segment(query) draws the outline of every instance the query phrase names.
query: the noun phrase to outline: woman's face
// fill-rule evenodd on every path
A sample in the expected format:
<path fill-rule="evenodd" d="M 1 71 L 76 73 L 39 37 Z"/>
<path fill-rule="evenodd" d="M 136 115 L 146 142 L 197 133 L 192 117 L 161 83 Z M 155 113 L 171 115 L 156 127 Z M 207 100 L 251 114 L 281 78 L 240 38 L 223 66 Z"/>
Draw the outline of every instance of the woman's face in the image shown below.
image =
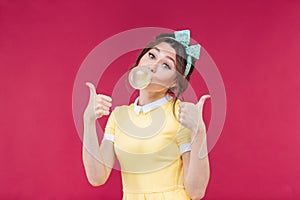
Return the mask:
<path fill-rule="evenodd" d="M 176 54 L 175 50 L 167 43 L 163 42 L 155 46 L 146 53 L 141 59 L 138 66 L 145 66 L 151 71 L 152 79 L 151 84 L 144 90 L 155 90 L 159 91 L 166 90 L 170 87 L 171 87 L 175 86 L 176 80 Z"/>

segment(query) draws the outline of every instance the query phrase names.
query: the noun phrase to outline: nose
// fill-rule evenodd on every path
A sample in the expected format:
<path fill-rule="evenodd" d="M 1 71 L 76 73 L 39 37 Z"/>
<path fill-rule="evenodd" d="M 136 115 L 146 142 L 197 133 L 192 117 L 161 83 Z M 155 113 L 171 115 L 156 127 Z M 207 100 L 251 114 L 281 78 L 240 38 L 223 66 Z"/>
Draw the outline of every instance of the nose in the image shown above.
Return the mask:
<path fill-rule="evenodd" d="M 149 66 L 148 66 L 150 71 L 154 73 L 157 71 L 157 67 L 158 67 L 160 63 L 158 62 L 160 61 L 149 64 Z"/>
<path fill-rule="evenodd" d="M 154 63 L 152 65 L 151 63 L 148 67 L 151 72 L 155 73 L 156 71 L 156 67 Z"/>

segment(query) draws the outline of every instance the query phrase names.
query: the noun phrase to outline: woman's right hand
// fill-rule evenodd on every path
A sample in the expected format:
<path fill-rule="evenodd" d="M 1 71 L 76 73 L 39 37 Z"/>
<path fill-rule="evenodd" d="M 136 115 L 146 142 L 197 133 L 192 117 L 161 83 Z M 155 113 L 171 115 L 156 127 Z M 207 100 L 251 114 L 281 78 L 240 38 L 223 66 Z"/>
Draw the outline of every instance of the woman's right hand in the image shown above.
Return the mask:
<path fill-rule="evenodd" d="M 94 85 L 92 83 L 88 82 L 85 84 L 89 87 L 90 91 L 90 96 L 89 101 L 84 113 L 84 120 L 90 120 L 94 121 L 98 118 L 102 117 L 104 115 L 109 115 L 110 111 L 109 112 L 111 105 L 112 107 L 112 98 L 108 96 L 101 94 L 96 94 L 96 90 Z"/>

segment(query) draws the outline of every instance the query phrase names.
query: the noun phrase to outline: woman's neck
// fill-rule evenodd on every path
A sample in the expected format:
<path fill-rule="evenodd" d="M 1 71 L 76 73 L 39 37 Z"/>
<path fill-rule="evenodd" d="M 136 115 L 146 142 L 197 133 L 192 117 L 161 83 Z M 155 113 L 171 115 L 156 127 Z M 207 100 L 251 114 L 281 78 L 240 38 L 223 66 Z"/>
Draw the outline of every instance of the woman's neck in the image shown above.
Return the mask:
<path fill-rule="evenodd" d="M 150 103 L 162 98 L 166 95 L 166 92 L 147 92 L 149 91 L 140 90 L 138 105 L 142 106 Z"/>

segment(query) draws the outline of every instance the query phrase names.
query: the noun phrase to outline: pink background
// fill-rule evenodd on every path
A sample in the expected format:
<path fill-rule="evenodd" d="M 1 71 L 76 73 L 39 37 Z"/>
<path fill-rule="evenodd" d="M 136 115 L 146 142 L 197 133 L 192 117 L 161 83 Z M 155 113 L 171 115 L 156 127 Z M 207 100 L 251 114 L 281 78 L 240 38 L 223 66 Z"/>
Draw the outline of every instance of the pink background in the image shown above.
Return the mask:
<path fill-rule="evenodd" d="M 81 158 L 82 143 L 76 131 L 72 114 L 72 92 L 75 76 L 83 60 L 92 49 L 110 36 L 129 29 L 151 26 L 163 27 L 178 30 L 190 27 L 193 36 L 211 55 L 218 67 L 224 81 L 227 95 L 227 114 L 224 129 L 217 144 L 210 153 L 211 175 L 205 199 L 274 199 L 295 200 L 300 198 L 300 129 L 299 116 L 300 112 L 299 99 L 300 81 L 299 77 L 300 51 L 300 1 L 232 1 L 194 1 L 188 2 L 162 1 L 129 1 L 125 3 L 113 1 L 104 2 L 100 1 L 20 1 L 0 0 L 0 91 L 1 131 L 0 148 L 0 199 L 121 199 L 122 191 L 119 171 L 113 171 L 111 178 L 104 186 L 94 188 L 87 182 Z"/>

